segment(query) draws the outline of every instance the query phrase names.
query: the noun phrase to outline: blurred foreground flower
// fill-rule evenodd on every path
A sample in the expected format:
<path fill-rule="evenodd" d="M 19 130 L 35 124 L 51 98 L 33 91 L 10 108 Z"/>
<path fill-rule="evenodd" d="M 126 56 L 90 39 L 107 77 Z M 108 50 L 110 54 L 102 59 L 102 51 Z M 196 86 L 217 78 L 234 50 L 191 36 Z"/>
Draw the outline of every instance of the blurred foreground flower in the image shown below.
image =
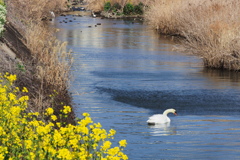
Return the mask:
<path fill-rule="evenodd" d="M 84 113 L 82 119 L 78 121 L 76 125 L 69 124 L 65 125 L 65 123 L 55 122 L 57 119 L 57 115 L 54 115 L 54 108 L 48 108 L 43 116 L 49 121 L 41 120 L 38 112 L 32 113 L 27 113 L 26 111 L 29 97 L 26 95 L 18 98 L 17 93 L 21 92 L 18 87 L 13 87 L 13 83 L 16 79 L 16 76 L 8 73 L 4 75 L 0 75 L 0 136 L 0 160 L 5 159 L 24 159 L 28 160 L 36 159 L 41 160 L 50 159 L 54 160 L 61 159 L 71 160 L 75 159 L 86 160 L 90 159 L 95 160 L 97 159 L 102 160 L 106 159 L 107 160 L 125 160 L 129 158 L 123 152 L 124 148 L 127 144 L 126 140 L 122 140 L 119 142 L 119 146 L 111 148 L 111 142 L 107 139 L 111 139 L 115 135 L 116 131 L 112 129 L 108 132 L 104 129 L 102 129 L 101 123 L 93 123 L 93 122 L 88 113 Z M 62 112 L 66 117 L 71 111 L 71 106 L 64 106 Z M 27 94 L 28 90 L 24 87 L 21 94 Z"/>

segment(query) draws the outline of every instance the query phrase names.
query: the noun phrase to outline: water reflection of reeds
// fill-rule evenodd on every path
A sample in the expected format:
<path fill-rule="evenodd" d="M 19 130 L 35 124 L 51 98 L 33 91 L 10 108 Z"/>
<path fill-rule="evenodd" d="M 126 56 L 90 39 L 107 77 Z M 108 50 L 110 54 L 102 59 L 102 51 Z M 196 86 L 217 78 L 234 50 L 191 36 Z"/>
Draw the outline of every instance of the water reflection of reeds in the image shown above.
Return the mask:
<path fill-rule="evenodd" d="M 240 82 L 239 84 L 240 78 L 240 74 L 237 72 L 225 70 L 220 70 L 214 69 L 204 68 L 201 72 L 203 76 L 207 77 L 208 79 L 212 81 L 216 84 L 222 83 L 222 82 L 226 83 L 231 86 L 240 86 Z"/>

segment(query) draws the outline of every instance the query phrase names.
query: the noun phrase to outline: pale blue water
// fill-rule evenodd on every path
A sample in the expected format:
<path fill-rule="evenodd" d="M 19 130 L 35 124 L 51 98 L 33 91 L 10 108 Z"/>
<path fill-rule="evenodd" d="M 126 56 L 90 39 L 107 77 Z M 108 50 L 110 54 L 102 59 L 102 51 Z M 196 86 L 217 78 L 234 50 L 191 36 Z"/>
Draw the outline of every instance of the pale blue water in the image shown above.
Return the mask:
<path fill-rule="evenodd" d="M 162 37 L 157 34 L 141 22 L 137 21 L 105 19 L 86 17 L 79 17 L 68 16 L 55 18 L 55 26 L 60 29 L 56 36 L 63 41 L 68 41 L 68 48 L 72 48 L 74 60 L 73 73 L 74 79 L 72 83 L 71 90 L 73 94 L 74 108 L 77 116 L 81 117 L 81 112 L 89 112 L 96 123 L 100 122 L 106 130 L 112 128 L 118 131 L 115 137 L 115 142 L 121 139 L 125 139 L 129 142 L 125 152 L 131 160 L 156 160 L 165 159 L 170 160 L 174 159 L 179 160 L 184 159 L 240 159 L 240 93 L 239 74 L 234 72 L 226 72 L 207 69 L 203 69 L 202 62 L 199 58 L 184 53 L 173 51 L 175 43 L 171 39 Z M 178 112 L 178 116 L 169 115 L 172 121 L 170 126 L 148 126 L 146 123 L 147 118 L 153 114 L 161 113 L 168 108 L 175 108 Z M 66 18 L 73 20 L 73 22 L 65 23 L 58 23 Z M 102 24 L 94 27 L 98 23 Z"/>

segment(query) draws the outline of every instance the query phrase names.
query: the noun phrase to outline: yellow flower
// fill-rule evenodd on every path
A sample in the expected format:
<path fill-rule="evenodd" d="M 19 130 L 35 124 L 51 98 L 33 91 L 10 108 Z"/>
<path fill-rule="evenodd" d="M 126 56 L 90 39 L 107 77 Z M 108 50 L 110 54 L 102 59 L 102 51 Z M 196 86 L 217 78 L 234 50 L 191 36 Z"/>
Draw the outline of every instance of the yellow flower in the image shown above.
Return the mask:
<path fill-rule="evenodd" d="M 39 112 L 34 112 L 36 113 L 32 113 L 34 114 L 32 115 L 39 116 Z"/>
<path fill-rule="evenodd" d="M 6 93 L 6 88 L 2 87 L 1 86 L 0 91 L 1 95 L 2 93 Z"/>
<path fill-rule="evenodd" d="M 126 147 L 127 143 L 127 141 L 126 140 L 123 140 L 119 141 L 120 148 L 121 147 Z"/>
<path fill-rule="evenodd" d="M 25 87 L 23 87 L 22 92 L 26 92 L 27 94 L 28 90 L 26 87 Z"/>
<path fill-rule="evenodd" d="M 59 158 L 64 159 L 71 160 L 72 158 L 71 152 L 67 149 L 63 148 L 64 149 L 59 149 L 57 158 Z"/>
<path fill-rule="evenodd" d="M 103 144 L 103 146 L 101 146 L 102 150 L 105 151 L 111 147 L 111 142 L 109 141 L 105 141 Z"/>
<path fill-rule="evenodd" d="M 37 130 L 36 130 L 38 134 L 42 136 L 48 134 L 50 130 L 51 129 L 47 126 L 37 126 Z"/>
<path fill-rule="evenodd" d="M 0 153 L 8 153 L 7 148 L 7 147 L 0 146 Z"/>
<path fill-rule="evenodd" d="M 5 158 L 3 153 L 1 153 L 0 156 L 0 160 L 4 160 L 4 158 Z"/>
<path fill-rule="evenodd" d="M 61 127 L 61 123 L 58 122 L 56 123 L 57 127 L 61 128 L 59 127 Z"/>
<path fill-rule="evenodd" d="M 69 106 L 64 106 L 64 108 L 62 112 L 65 114 L 67 114 L 71 112 L 71 107 Z"/>
<path fill-rule="evenodd" d="M 100 123 L 96 123 L 93 125 L 97 128 L 101 128 L 102 127 Z"/>
<path fill-rule="evenodd" d="M 35 159 L 35 154 L 32 152 L 30 152 L 30 155 L 31 159 Z"/>
<path fill-rule="evenodd" d="M 69 145 L 73 147 L 71 148 L 78 148 L 78 144 L 79 140 L 77 139 L 71 139 L 73 140 L 69 140 Z"/>
<path fill-rule="evenodd" d="M 2 135 L 6 135 L 6 132 L 5 132 L 3 127 L 1 125 L 0 127 L 0 137 Z"/>
<path fill-rule="evenodd" d="M 19 98 L 19 102 L 21 103 L 29 100 L 29 97 L 27 96 L 23 96 Z"/>
<path fill-rule="evenodd" d="M 98 159 L 125 160 L 129 158 L 122 152 L 127 143 L 126 140 L 119 141 L 119 147 L 111 148 L 111 142 L 106 139 L 109 138 L 113 138 L 116 131 L 112 129 L 108 132 L 104 129 L 100 128 L 102 127 L 100 123 L 94 123 L 88 113 L 83 113 L 84 118 L 78 121 L 76 125 L 59 122 L 55 123 L 38 119 L 39 112 L 30 112 L 26 111 L 28 106 L 27 104 L 28 96 L 17 97 L 21 91 L 16 87 L 11 86 L 13 82 L 17 77 L 8 73 L 3 76 L 0 73 L 0 108 L 1 112 L 0 121 L 0 139 L 1 143 L 0 148 L 0 159 L 40 159 L 63 159 L 67 160 L 74 159 L 84 160 L 89 159 Z M 48 108 L 45 113 L 52 121 L 56 121 L 57 117 L 54 113 L 53 108 Z M 70 106 L 64 106 L 62 112 L 63 114 L 67 114 L 72 111 Z M 21 92 L 28 92 L 28 90 L 24 87 Z"/>
<path fill-rule="evenodd" d="M 10 73 L 6 73 L 5 78 L 11 83 L 12 83 L 17 79 L 16 75 L 9 74 L 11 75 L 8 74 Z"/>
<path fill-rule="evenodd" d="M 119 151 L 118 156 L 122 158 L 120 159 L 127 160 L 128 160 L 128 156 L 123 153 L 124 152 L 120 152 Z"/>
<path fill-rule="evenodd" d="M 111 137 L 115 135 L 116 133 L 117 132 L 113 129 L 110 129 L 108 136 Z"/>
<path fill-rule="evenodd" d="M 47 151 L 51 153 L 53 155 L 55 155 L 57 153 L 56 149 L 55 149 L 52 147 L 47 147 Z"/>
<path fill-rule="evenodd" d="M 55 115 L 51 115 L 51 119 L 54 121 L 58 120 L 57 119 L 57 116 Z"/>
<path fill-rule="evenodd" d="M 88 113 L 85 113 L 81 114 L 85 117 L 87 117 L 91 115 Z"/>
<path fill-rule="evenodd" d="M 59 132 L 60 131 L 55 130 L 54 133 L 53 137 L 55 145 L 58 146 L 64 146 L 66 142 L 66 141 L 63 137 Z"/>
<path fill-rule="evenodd" d="M 9 93 L 9 97 L 10 101 L 12 101 L 16 99 L 16 95 L 12 93 Z"/>
<path fill-rule="evenodd" d="M 113 156 L 117 155 L 120 150 L 119 147 L 116 147 L 109 149 L 108 152 L 109 155 Z"/>
<path fill-rule="evenodd" d="M 17 115 L 20 114 L 21 110 L 22 109 L 18 106 L 14 106 L 16 107 L 12 107 L 10 110 L 10 111 L 13 115 Z"/>
<path fill-rule="evenodd" d="M 55 111 L 51 108 L 47 108 L 46 111 L 46 115 L 52 115 L 54 112 Z"/>
<path fill-rule="evenodd" d="M 32 141 L 30 140 L 25 140 L 26 149 L 30 149 L 32 146 Z"/>

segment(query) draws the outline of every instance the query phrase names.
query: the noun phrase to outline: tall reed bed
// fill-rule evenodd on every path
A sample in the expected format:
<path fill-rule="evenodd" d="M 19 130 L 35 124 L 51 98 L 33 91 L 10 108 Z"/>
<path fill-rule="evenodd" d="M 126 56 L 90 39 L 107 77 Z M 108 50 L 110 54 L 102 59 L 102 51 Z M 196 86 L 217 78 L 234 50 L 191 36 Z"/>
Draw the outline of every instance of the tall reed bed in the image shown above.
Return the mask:
<path fill-rule="evenodd" d="M 163 34 L 174 35 L 179 35 L 185 37 L 185 47 L 195 54 L 201 57 L 206 67 L 227 69 L 232 70 L 240 70 L 240 40 L 239 42 L 240 34 L 239 30 L 240 28 L 240 20 L 238 16 L 240 13 L 239 4 L 240 6 L 240 1 L 232 0 L 226 1 L 210 0 L 212 1 L 203 0 L 155 0 L 149 5 L 149 9 L 145 16 L 149 24 Z"/>
<path fill-rule="evenodd" d="M 58 107 L 64 104 L 68 105 L 71 103 L 71 99 L 68 93 L 69 82 L 70 78 L 70 69 L 72 62 L 71 54 L 66 49 L 66 42 L 60 42 L 53 36 L 55 31 L 52 29 L 45 26 L 45 22 L 41 19 L 51 16 L 50 11 L 58 12 L 66 9 L 66 1 L 64 0 L 25 0 L 13 0 L 15 1 L 6 0 L 7 12 L 7 19 L 11 25 L 19 31 L 22 37 L 21 38 L 31 53 L 31 58 L 23 59 L 16 63 L 11 68 L 16 68 L 10 72 L 18 74 L 19 78 L 16 83 L 17 83 L 21 86 L 27 86 L 29 89 L 29 95 L 32 99 L 28 102 L 32 107 L 31 109 L 42 113 L 50 104 L 59 112 Z"/>

